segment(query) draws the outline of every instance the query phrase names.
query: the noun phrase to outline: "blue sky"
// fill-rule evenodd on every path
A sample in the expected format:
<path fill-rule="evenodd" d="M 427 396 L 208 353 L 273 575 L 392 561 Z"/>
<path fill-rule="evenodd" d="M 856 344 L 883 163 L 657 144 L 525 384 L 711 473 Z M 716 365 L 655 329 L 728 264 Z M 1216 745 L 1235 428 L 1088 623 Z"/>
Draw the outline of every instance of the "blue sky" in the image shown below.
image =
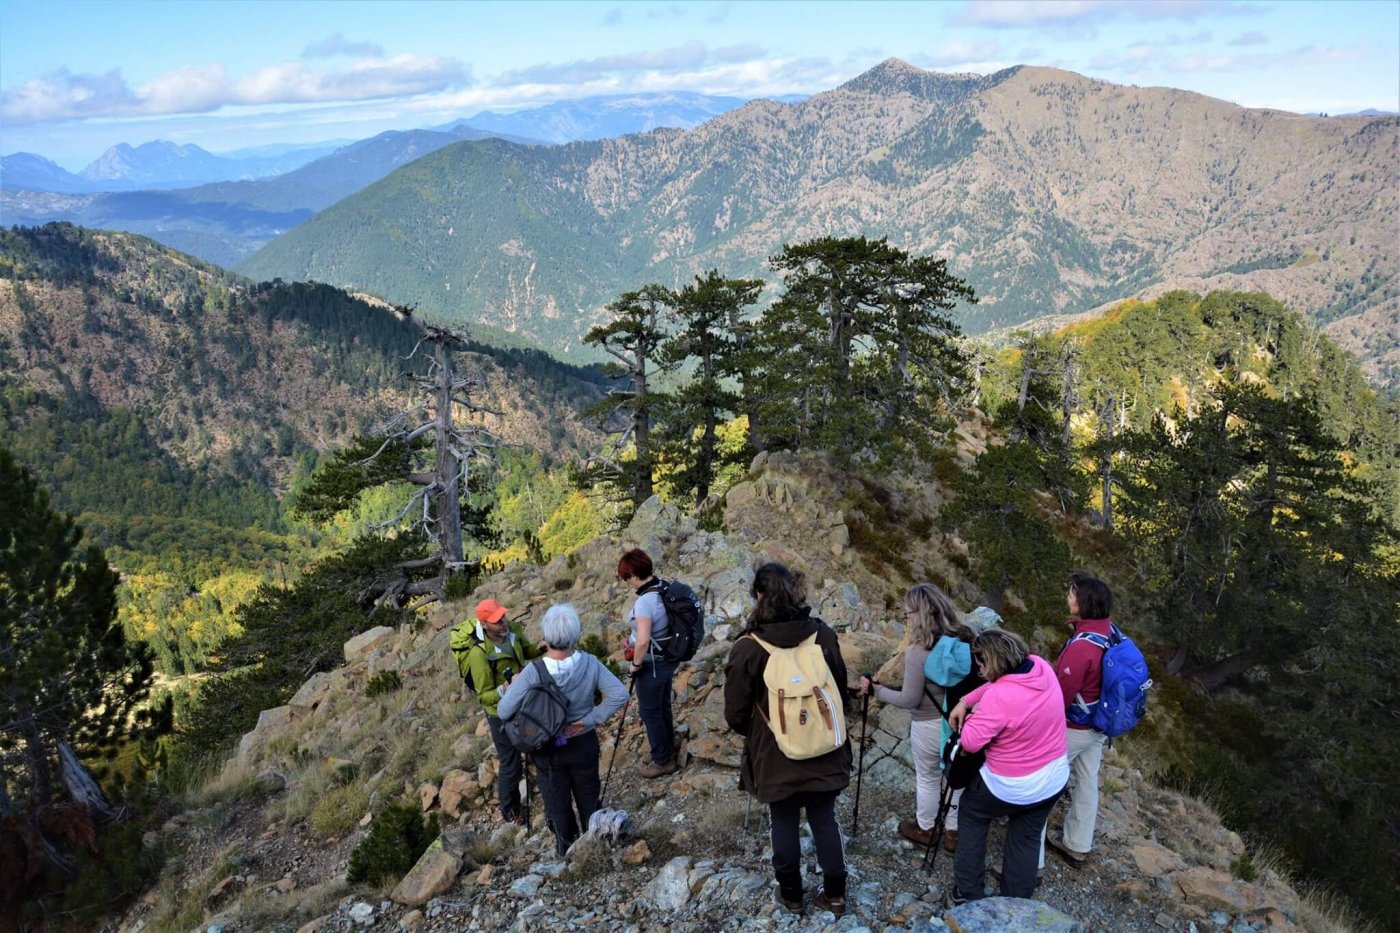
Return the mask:
<path fill-rule="evenodd" d="M 582 96 L 674 89 L 748 97 L 826 91 L 892 55 L 933 70 L 988 72 L 1020 62 L 1058 67 L 1117 83 L 1179 87 L 1249 106 L 1335 114 L 1369 108 L 1400 110 L 1400 0 L 1062 0 L 967 0 L 963 2 L 475 2 L 278 2 L 274 0 L 107 0 L 0 0 L 0 152 L 34 151 L 77 170 L 112 144 L 161 138 L 198 144 L 214 152 L 262 144 L 351 138 L 439 123 L 488 109 L 511 110 Z"/>

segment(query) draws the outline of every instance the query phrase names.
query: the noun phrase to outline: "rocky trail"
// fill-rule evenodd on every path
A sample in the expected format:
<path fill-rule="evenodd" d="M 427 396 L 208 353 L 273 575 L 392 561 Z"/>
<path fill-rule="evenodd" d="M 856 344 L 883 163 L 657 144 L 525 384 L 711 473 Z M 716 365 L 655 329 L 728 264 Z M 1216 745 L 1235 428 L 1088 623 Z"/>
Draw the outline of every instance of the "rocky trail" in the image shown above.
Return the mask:
<path fill-rule="evenodd" d="M 530 827 L 501 824 L 495 805 L 495 760 L 481 708 L 463 690 L 446 647 L 450 628 L 468 611 L 466 602 L 437 608 L 420 627 L 370 629 L 345 645 L 345 667 L 310 678 L 286 706 L 265 711 L 221 776 L 190 809 L 172 816 L 150 841 L 173 853 L 161 883 L 121 919 L 120 933 L 156 930 L 244 931 L 455 930 L 953 930 L 1228 931 L 1305 929 L 1303 902 L 1275 873 L 1253 867 L 1244 844 L 1200 801 L 1153 785 L 1135 766 L 1132 735 L 1105 755 L 1096 853 L 1084 867 L 1072 867 L 1050 852 L 1036 902 L 993 899 L 949 910 L 952 857 L 941 852 L 931 873 L 922 871 L 923 852 L 897 834 L 897 823 L 915 808 L 906 712 L 871 704 L 858 833 L 851 833 L 855 778 L 839 805 L 850 870 L 847 915 L 838 919 L 809 904 L 818 879 L 809 837 L 803 840 L 809 897 L 806 913 L 797 917 L 774 905 L 765 807 L 755 804 L 746 819 L 745 795 L 736 787 L 740 740 L 726 731 L 722 715 L 724 661 L 746 610 L 751 569 L 760 558 L 787 560 L 808 572 L 813 607 L 838 631 L 850 670 L 897 670 L 903 633 L 888 606 L 898 591 L 869 573 L 850 548 L 844 515 L 814 504 L 841 500 L 833 478 L 789 461 L 760 462 L 726 500 L 725 533 L 709 532 L 655 500 L 642 507 L 621 540 L 664 556 L 661 572 L 701 584 L 711 636 L 677 675 L 675 707 L 684 768 L 655 782 L 637 776 L 645 741 L 634 703 L 629 706 L 606 805 L 628 811 L 631 830 L 623 839 L 584 840 L 559 860 L 537 801 Z M 472 600 L 490 596 L 535 620 L 551 601 L 572 601 L 586 626 L 612 643 L 628 593 L 614 578 L 620 541 L 600 540 L 543 567 L 512 564 L 472 594 Z M 403 880 L 377 888 L 346 882 L 350 853 L 385 804 L 409 799 L 441 819 L 442 835 Z M 946 581 L 956 579 L 944 554 L 932 547 L 914 557 L 914 574 Z M 370 676 L 396 671 L 404 686 L 372 699 L 364 694 Z M 603 769 L 613 753 L 617 719 L 600 729 Z M 852 738 L 861 736 L 860 707 L 848 710 Z M 1001 842 L 994 828 L 988 861 L 999 866 Z M 905 510 L 927 507 L 910 496 Z"/>

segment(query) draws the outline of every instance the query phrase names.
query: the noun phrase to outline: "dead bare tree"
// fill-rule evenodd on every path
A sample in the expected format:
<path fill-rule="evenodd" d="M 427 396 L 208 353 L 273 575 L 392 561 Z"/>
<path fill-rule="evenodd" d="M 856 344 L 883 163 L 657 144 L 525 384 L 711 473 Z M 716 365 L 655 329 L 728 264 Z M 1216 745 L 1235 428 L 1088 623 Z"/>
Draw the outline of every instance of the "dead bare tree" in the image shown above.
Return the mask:
<path fill-rule="evenodd" d="M 411 360 L 428 348 L 427 373 L 411 376 L 420 401 L 395 417 L 378 432 L 383 441 L 378 450 L 357 465 L 367 466 L 391 449 L 409 452 L 398 477 L 419 487 L 396 516 L 380 525 L 382 529 L 406 521 L 432 541 L 435 547 L 428 556 L 399 563 L 361 595 L 361 603 L 389 603 L 417 608 L 440 599 L 452 574 L 472 569 L 475 563 L 465 560 L 462 515 L 463 497 L 470 494 L 471 462 L 499 446 L 499 440 L 484 426 L 454 417 L 457 408 L 469 413 L 486 412 L 472 400 L 471 391 L 481 386 L 480 380 L 457 371 L 455 353 L 462 347 L 463 336 L 451 329 L 417 322 L 423 336 L 407 359 Z M 420 456 L 424 449 L 431 449 L 431 470 Z M 425 579 L 425 571 L 437 571 Z"/>

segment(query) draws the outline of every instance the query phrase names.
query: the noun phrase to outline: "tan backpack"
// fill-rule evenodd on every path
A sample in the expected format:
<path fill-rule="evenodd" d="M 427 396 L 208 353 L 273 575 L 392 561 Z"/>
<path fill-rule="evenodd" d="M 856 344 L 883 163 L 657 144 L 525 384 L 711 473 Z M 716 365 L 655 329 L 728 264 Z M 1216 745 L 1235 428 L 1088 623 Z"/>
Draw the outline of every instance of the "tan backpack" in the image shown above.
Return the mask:
<path fill-rule="evenodd" d="M 759 704 L 759 711 L 769 726 L 783 755 L 792 760 L 804 760 L 819 757 L 842 747 L 847 741 L 842 700 L 823 652 L 816 642 L 817 634 L 814 633 L 794 648 L 780 648 L 749 634 L 770 656 L 763 675 L 768 694 L 767 712 Z"/>

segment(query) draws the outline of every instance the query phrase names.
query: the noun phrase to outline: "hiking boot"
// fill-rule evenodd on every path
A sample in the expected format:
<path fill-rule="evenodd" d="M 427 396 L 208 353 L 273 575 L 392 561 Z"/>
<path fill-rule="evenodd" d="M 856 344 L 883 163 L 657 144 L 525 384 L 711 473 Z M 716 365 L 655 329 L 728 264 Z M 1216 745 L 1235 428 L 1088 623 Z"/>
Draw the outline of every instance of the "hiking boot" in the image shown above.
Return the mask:
<path fill-rule="evenodd" d="M 1089 853 L 1072 849 L 1065 843 L 1062 832 L 1047 835 L 1047 844 L 1053 849 L 1070 865 L 1077 868 L 1085 864 L 1089 857 Z"/>
<path fill-rule="evenodd" d="M 794 915 L 801 915 L 803 911 L 803 903 L 800 897 L 796 900 L 790 900 L 784 897 L 780 888 L 774 888 L 774 901 L 776 905 Z"/>
<path fill-rule="evenodd" d="M 956 885 L 954 885 L 949 896 L 949 907 L 957 907 L 967 903 L 969 899 L 960 892 Z"/>
<path fill-rule="evenodd" d="M 931 843 L 933 836 L 933 830 L 922 830 L 915 819 L 905 819 L 900 821 L 898 828 L 900 835 L 916 844 L 922 848 L 927 848 Z"/>
<path fill-rule="evenodd" d="M 643 777 L 649 779 L 653 779 L 674 773 L 678 770 L 678 765 L 674 756 L 663 763 L 659 764 L 649 761 L 639 769 L 639 774 Z"/>
<path fill-rule="evenodd" d="M 838 918 L 844 915 L 846 910 L 846 901 L 844 897 L 829 897 L 824 890 L 819 889 L 813 897 L 813 906 L 818 910 L 828 911 Z"/>
<path fill-rule="evenodd" d="M 943 841 L 943 847 L 946 852 L 955 854 L 958 840 L 958 832 L 955 830 L 945 830 Z"/>
<path fill-rule="evenodd" d="M 503 817 L 503 822 L 520 826 L 527 825 L 523 812 L 517 809 L 507 812 Z"/>

